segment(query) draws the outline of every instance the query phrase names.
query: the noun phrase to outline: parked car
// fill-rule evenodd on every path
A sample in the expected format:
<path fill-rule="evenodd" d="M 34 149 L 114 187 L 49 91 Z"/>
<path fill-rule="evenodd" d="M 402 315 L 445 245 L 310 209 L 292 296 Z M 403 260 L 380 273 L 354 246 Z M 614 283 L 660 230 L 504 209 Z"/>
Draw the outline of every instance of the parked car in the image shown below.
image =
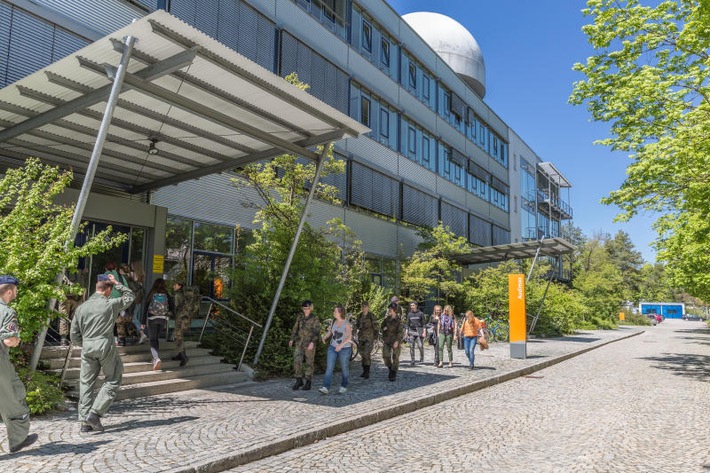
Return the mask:
<path fill-rule="evenodd" d="M 651 325 L 656 326 L 659 322 L 657 318 L 656 319 L 656 314 L 645 314 L 651 323 Z"/>
<path fill-rule="evenodd" d="M 691 314 L 687 314 L 682 317 L 684 319 L 682 320 L 695 321 L 702 321 L 702 319 L 700 316 Z"/>

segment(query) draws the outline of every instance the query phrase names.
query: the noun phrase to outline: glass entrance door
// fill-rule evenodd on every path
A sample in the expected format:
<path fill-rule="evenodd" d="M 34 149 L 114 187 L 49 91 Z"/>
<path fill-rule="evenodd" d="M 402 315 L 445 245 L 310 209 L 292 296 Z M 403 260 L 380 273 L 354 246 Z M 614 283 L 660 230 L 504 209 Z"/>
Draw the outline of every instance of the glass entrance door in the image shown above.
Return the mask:
<path fill-rule="evenodd" d="M 195 250 L 193 253 L 193 261 L 192 284 L 198 286 L 201 295 L 210 297 L 214 299 L 229 299 L 228 291 L 230 283 L 230 272 L 232 268 L 232 258 L 221 254 L 199 251 Z"/>

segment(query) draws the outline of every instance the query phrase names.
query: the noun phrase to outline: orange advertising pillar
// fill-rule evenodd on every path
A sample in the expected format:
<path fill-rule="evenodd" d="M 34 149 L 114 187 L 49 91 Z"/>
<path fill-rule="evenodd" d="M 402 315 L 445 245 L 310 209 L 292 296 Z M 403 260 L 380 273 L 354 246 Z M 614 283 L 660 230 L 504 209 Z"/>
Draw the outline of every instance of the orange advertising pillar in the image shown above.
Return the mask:
<path fill-rule="evenodd" d="M 525 292 L 525 276 L 522 274 L 509 274 L 509 313 L 510 335 L 510 354 L 511 358 L 523 359 L 527 358 L 526 346 L 527 338 L 526 313 Z"/>

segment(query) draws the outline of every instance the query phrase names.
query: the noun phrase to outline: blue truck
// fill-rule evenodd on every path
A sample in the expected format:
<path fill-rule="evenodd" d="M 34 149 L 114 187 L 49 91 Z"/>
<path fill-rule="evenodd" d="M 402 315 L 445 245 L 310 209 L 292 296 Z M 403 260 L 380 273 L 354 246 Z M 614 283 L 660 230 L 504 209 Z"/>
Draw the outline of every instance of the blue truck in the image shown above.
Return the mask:
<path fill-rule="evenodd" d="M 667 319 L 681 319 L 685 313 L 685 307 L 684 303 L 649 302 L 642 302 L 639 306 L 640 313 L 644 315 L 651 314 L 658 314 Z"/>

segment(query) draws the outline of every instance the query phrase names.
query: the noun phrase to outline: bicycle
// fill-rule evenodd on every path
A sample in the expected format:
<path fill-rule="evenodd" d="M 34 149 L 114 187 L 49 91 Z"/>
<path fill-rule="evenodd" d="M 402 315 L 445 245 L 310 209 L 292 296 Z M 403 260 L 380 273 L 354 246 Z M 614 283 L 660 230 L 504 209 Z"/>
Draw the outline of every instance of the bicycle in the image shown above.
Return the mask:
<path fill-rule="evenodd" d="M 488 341 L 495 342 L 501 341 L 502 342 L 507 342 L 509 339 L 509 327 L 505 322 L 498 320 L 491 319 L 490 321 L 484 319 L 484 329 L 483 327 L 484 336 Z"/>

